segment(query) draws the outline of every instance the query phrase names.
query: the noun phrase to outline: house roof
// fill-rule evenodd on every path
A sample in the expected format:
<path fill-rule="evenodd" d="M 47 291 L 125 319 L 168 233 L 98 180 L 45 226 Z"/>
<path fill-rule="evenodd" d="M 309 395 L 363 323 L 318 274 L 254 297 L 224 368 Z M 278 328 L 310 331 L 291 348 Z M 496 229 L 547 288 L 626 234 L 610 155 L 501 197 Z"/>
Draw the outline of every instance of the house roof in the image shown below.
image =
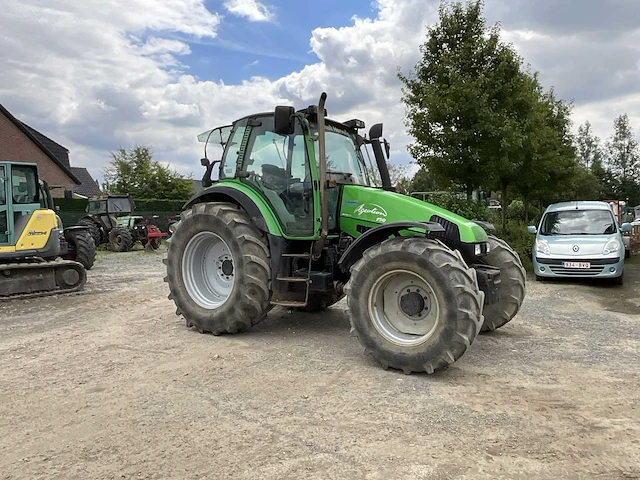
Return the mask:
<path fill-rule="evenodd" d="M 81 183 L 71 170 L 69 166 L 65 164 L 62 160 L 54 155 L 33 132 L 40 133 L 27 126 L 16 118 L 0 103 L 0 112 L 7 118 L 23 133 L 46 155 L 72 180 L 77 184 Z M 43 139 L 47 139 L 52 143 L 65 150 L 66 149 L 41 134 L 39 134 Z M 68 150 L 67 152 L 67 162 L 68 160 Z"/>
<path fill-rule="evenodd" d="M 68 167 L 70 167 L 69 156 L 69 151 L 65 147 L 50 139 L 50 138 L 39 132 L 23 122 L 21 122 L 46 148 L 64 164 Z"/>
<path fill-rule="evenodd" d="M 80 181 L 80 185 L 73 189 L 74 193 L 89 197 L 102 195 L 102 192 L 97 182 L 90 174 L 86 168 L 82 167 L 70 167 L 70 169 Z"/>

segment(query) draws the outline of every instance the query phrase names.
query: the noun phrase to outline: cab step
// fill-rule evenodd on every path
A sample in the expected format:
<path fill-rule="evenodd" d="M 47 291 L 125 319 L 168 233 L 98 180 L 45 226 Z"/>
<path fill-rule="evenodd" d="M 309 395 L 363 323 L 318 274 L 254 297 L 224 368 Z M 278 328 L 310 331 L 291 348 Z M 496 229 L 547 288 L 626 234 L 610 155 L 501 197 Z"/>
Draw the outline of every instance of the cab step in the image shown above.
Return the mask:
<path fill-rule="evenodd" d="M 303 282 L 307 283 L 311 281 L 307 278 L 299 277 L 277 277 L 276 280 L 286 282 L 293 282 L 291 283 L 299 282 Z"/>
<path fill-rule="evenodd" d="M 270 303 L 271 305 L 285 307 L 290 308 L 305 307 L 307 304 L 307 302 L 295 301 L 271 301 Z"/>
<path fill-rule="evenodd" d="M 289 258 L 293 258 L 308 259 L 311 257 L 310 253 L 284 253 L 283 252 L 282 257 Z"/>

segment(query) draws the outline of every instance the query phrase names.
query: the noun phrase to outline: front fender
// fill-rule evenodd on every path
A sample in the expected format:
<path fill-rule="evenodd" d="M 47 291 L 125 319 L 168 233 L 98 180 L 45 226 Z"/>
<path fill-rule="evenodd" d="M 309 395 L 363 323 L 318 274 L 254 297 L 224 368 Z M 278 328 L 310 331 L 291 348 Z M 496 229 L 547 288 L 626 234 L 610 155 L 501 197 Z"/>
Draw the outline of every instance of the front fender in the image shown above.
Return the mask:
<path fill-rule="evenodd" d="M 392 236 L 399 236 L 400 232 L 406 230 L 410 231 L 414 235 L 424 235 L 437 232 L 444 232 L 445 230 L 439 223 L 429 222 L 400 221 L 384 224 L 370 229 L 354 240 L 341 257 L 338 263 L 341 270 L 346 273 L 362 256 L 367 249 L 387 239 Z"/>

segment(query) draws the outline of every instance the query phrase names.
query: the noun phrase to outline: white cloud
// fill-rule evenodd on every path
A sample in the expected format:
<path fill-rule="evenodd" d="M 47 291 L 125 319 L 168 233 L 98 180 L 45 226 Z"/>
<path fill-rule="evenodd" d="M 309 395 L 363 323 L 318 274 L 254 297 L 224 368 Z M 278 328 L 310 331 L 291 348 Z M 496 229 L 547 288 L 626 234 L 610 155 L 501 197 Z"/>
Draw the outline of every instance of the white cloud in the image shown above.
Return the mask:
<path fill-rule="evenodd" d="M 0 19 L 0 101 L 19 117 L 71 149 L 72 163 L 87 167 L 97 176 L 109 159 L 108 150 L 135 144 L 153 144 L 157 159 L 169 162 L 182 172 L 200 175 L 199 159 L 202 146 L 196 142 L 196 135 L 208 128 L 227 123 L 248 113 L 271 110 L 275 105 L 292 104 L 299 109 L 316 102 L 322 90 L 328 92 L 328 113 L 339 121 L 357 117 L 370 124 L 385 121 L 385 135 L 392 143 L 392 161 L 409 162 L 406 146 L 410 141 L 403 123 L 404 115 L 397 69 L 408 72 L 419 59 L 419 50 L 428 26 L 437 20 L 437 0 L 378 0 L 375 18 L 355 18 L 350 26 L 317 28 L 311 33 L 310 46 L 319 61 L 276 80 L 253 76 L 236 85 L 199 79 L 189 73 L 190 38 L 215 37 L 222 17 L 205 9 L 204 0 L 166 0 L 158 3 L 145 0 L 49 0 L 45 8 L 36 0 L 8 3 Z M 633 47 L 634 32 L 616 38 L 608 47 L 589 37 L 557 36 L 519 24 L 517 29 L 502 25 L 506 36 L 540 72 L 546 86 L 554 84 L 566 99 L 576 98 L 575 123 L 590 119 L 600 137 L 608 137 L 613 117 L 627 111 L 635 125 L 640 127 L 640 98 L 636 80 L 640 55 Z M 487 10 L 501 2 L 488 0 Z M 233 5 L 263 4 L 234 1 Z"/>
<path fill-rule="evenodd" d="M 225 0 L 224 5 L 227 10 L 234 15 L 246 18 L 250 21 L 255 22 L 270 22 L 275 21 L 275 13 L 269 8 L 258 0 Z"/>

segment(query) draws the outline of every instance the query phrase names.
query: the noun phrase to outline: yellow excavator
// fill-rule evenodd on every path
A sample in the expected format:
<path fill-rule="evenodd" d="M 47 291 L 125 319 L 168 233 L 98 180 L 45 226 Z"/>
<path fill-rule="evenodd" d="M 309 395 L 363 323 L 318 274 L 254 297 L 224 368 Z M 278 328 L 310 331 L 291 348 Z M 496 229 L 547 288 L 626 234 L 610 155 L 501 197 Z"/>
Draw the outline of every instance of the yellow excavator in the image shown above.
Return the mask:
<path fill-rule="evenodd" d="M 87 227 L 71 227 L 65 229 L 56 213 L 48 185 L 38 179 L 37 164 L 17 162 L 0 162 L 0 300 L 42 296 L 79 291 L 85 284 L 87 277 L 86 271 L 92 267 L 95 260 L 95 245 Z"/>

